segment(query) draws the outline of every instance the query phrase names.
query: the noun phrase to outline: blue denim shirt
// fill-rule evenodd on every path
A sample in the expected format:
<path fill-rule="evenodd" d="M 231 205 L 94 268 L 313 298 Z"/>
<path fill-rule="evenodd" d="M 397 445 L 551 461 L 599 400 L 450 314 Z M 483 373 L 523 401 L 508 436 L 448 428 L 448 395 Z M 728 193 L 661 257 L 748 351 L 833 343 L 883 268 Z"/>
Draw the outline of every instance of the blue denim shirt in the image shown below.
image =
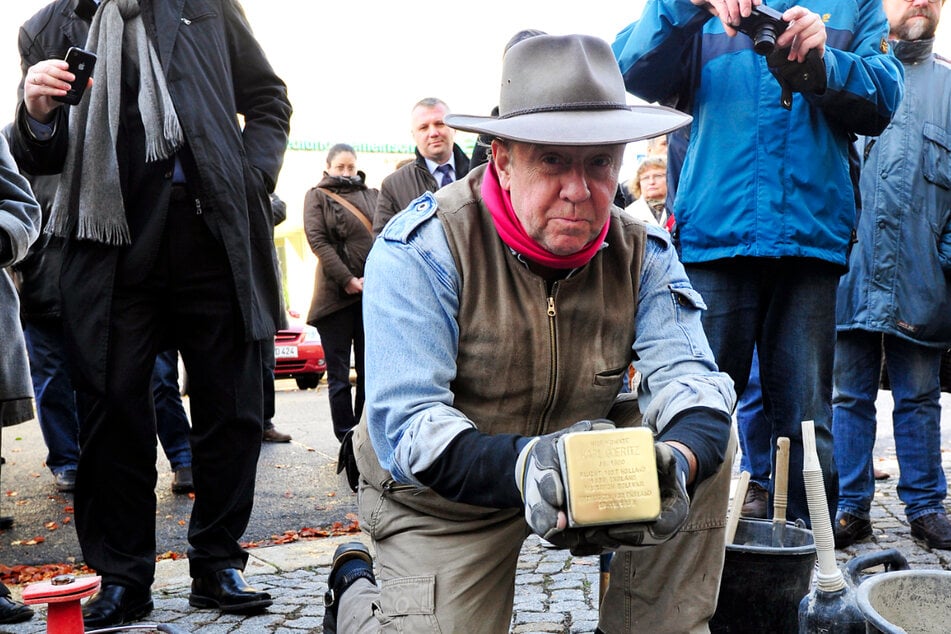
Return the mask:
<path fill-rule="evenodd" d="M 364 311 L 366 338 L 366 398 L 369 435 L 381 464 L 399 482 L 421 485 L 414 475 L 430 467 L 456 435 L 476 425 L 454 406 L 450 383 L 454 380 L 459 338 L 458 315 L 460 282 L 443 228 L 435 214 L 437 206 L 432 194 L 425 194 L 390 221 L 372 248 L 366 264 Z M 718 371 L 700 323 L 700 310 L 705 308 L 700 296 L 692 289 L 666 233 L 659 228 L 648 228 L 636 323 L 635 366 L 642 374 L 639 402 L 645 423 L 659 433 L 679 412 L 699 406 L 730 413 L 736 401 L 732 380 Z M 592 318 L 611 308 L 592 301 Z"/>

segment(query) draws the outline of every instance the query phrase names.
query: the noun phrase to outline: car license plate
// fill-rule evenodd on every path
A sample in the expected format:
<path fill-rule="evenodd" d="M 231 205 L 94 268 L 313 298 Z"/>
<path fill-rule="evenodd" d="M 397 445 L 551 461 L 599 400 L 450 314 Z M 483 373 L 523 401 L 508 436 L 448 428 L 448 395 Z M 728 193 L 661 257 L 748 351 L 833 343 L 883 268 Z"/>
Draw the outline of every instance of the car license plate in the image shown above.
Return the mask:
<path fill-rule="evenodd" d="M 298 346 L 293 346 L 279 345 L 275 347 L 275 357 L 279 359 L 286 358 L 296 358 L 298 355 Z"/>

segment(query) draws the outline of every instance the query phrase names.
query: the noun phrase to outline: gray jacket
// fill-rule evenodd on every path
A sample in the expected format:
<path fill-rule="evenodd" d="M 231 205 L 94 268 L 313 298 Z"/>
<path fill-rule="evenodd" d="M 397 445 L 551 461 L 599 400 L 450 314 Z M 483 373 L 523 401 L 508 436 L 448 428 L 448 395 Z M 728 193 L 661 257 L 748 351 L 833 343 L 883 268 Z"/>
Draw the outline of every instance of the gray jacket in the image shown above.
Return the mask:
<path fill-rule="evenodd" d="M 932 53 L 933 40 L 895 42 L 894 52 L 904 66 L 905 97 L 888 128 L 878 137 L 864 137 L 857 146 L 862 156 L 861 181 L 862 212 L 858 224 L 858 240 L 850 257 L 848 273 L 841 278 L 837 299 L 837 327 L 839 331 L 855 329 L 890 334 L 934 349 L 951 347 L 951 225 L 951 64 Z"/>
<path fill-rule="evenodd" d="M 33 394 L 25 345 L 19 319 L 19 302 L 12 280 L 6 270 L 0 270 L 0 418 L 4 427 L 33 418 L 31 398 Z M 0 268 L 5 268 L 21 260 L 39 233 L 41 222 L 41 211 L 33 196 L 28 182 L 19 173 L 4 138 L 0 135 Z"/>

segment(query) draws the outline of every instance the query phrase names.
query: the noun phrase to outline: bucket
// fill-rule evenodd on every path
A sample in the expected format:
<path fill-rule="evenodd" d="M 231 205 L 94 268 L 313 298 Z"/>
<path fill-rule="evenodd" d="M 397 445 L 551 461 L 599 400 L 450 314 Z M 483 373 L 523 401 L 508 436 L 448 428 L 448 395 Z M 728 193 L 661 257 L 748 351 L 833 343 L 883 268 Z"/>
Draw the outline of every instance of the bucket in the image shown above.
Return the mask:
<path fill-rule="evenodd" d="M 951 628 L 951 571 L 929 570 L 905 570 L 878 574 L 868 578 L 858 586 L 857 595 L 858 607 L 866 621 L 867 632 L 871 634 L 946 634 Z"/>
<path fill-rule="evenodd" d="M 739 520 L 733 544 L 727 545 L 717 608 L 710 625 L 711 634 L 768 633 L 798 632 L 798 609 L 801 600 L 809 591 L 816 560 L 815 547 L 811 531 L 787 521 L 781 546 L 772 546 L 772 521 L 744 518 Z"/>

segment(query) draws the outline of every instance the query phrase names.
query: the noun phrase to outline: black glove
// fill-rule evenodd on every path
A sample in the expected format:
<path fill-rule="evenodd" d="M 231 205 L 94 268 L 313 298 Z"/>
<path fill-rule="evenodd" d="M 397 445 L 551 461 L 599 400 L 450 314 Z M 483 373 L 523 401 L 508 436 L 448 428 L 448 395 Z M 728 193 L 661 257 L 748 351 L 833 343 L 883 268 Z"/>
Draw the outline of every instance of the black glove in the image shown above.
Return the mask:
<path fill-rule="evenodd" d="M 782 90 L 781 103 L 787 110 L 791 109 L 793 92 L 822 94 L 825 90 L 827 82 L 826 77 L 826 68 L 823 59 L 815 49 L 808 50 L 804 62 L 789 61 L 787 58 L 789 51 L 788 47 L 781 50 L 774 50 L 767 58 L 767 65 L 770 71 L 780 84 Z"/>
<path fill-rule="evenodd" d="M 353 441 L 353 429 L 347 431 L 342 440 L 338 456 L 336 473 L 339 474 L 345 470 L 349 487 L 354 492 L 358 492 L 359 472 L 354 454 Z"/>
<path fill-rule="evenodd" d="M 587 420 L 578 422 L 563 430 L 535 438 L 520 451 L 516 464 L 515 473 L 516 483 L 525 505 L 525 518 L 530 528 L 536 533 L 557 546 L 570 549 L 574 538 L 570 531 L 558 529 L 559 512 L 566 515 L 563 521 L 567 522 L 567 503 L 557 447 L 558 438 L 568 433 L 614 428 L 614 423 L 605 419 L 597 419 L 593 421 Z"/>

